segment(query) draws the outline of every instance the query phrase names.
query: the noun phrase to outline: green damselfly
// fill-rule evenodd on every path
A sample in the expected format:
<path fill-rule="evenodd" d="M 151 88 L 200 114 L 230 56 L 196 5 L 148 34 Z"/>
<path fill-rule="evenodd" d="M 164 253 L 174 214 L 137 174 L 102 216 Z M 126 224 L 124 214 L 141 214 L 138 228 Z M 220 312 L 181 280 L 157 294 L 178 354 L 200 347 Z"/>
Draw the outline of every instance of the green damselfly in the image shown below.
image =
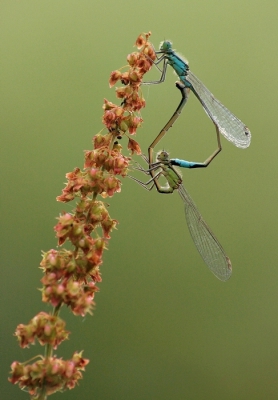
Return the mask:
<path fill-rule="evenodd" d="M 217 139 L 218 145 L 217 149 L 213 152 L 211 156 L 201 163 L 169 158 L 169 153 L 163 150 L 157 154 L 156 162 L 153 162 L 152 156 L 153 154 L 151 151 L 151 158 L 143 157 L 149 165 L 148 169 L 142 168 L 139 164 L 134 168 L 151 176 L 151 179 L 145 183 L 134 177 L 129 176 L 146 189 L 151 191 L 155 186 L 159 193 L 166 194 L 172 193 L 177 189 L 184 203 L 186 219 L 191 236 L 198 251 L 206 264 L 216 277 L 223 281 L 228 280 L 232 272 L 232 265 L 223 248 L 211 230 L 202 217 L 195 204 L 187 191 L 182 184 L 182 177 L 175 167 L 176 166 L 184 168 L 206 168 L 221 150 L 220 136 L 218 127 L 216 126 Z M 159 179 L 163 175 L 167 182 L 167 186 L 161 186 Z"/>

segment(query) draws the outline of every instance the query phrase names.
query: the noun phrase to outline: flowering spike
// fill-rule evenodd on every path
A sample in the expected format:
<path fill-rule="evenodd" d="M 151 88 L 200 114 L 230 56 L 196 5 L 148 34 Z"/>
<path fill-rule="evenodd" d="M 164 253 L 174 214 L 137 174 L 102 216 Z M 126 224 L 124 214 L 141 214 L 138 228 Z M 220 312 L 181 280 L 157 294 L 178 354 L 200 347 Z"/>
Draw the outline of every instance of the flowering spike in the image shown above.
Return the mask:
<path fill-rule="evenodd" d="M 45 356 L 37 356 L 35 362 L 21 363 L 17 361 L 12 362 L 10 382 L 28 391 L 33 398 L 43 398 L 55 392 L 74 388 L 82 376 L 82 372 L 89 361 L 82 356 L 82 352 L 73 354 L 72 359 L 66 360 L 53 356 L 53 352 L 64 340 L 68 339 L 69 333 L 65 328 L 65 322 L 58 316 L 60 308 L 64 305 L 75 315 L 83 317 L 87 314 L 92 314 L 95 305 L 94 300 L 95 293 L 99 290 L 96 284 L 102 280 L 100 270 L 103 260 L 103 252 L 107 249 L 112 230 L 117 228 L 118 221 L 109 215 L 106 203 L 97 198 L 98 194 L 103 198 L 111 197 L 121 191 L 121 182 L 119 178 L 127 175 L 131 158 L 122 154 L 122 147 L 117 140 L 129 135 L 134 135 L 143 122 L 141 116 L 137 114 L 146 104 L 140 89 L 144 74 L 151 68 L 155 55 L 152 45 L 148 41 L 151 32 L 139 35 L 135 43 L 139 51 L 127 55 L 128 69 L 125 73 L 115 69 L 110 75 L 109 86 L 114 86 L 119 80 L 123 86 L 116 88 L 116 96 L 121 99 L 121 104 L 117 105 L 104 98 L 102 121 L 107 130 L 105 134 L 97 133 L 93 139 L 93 148 L 84 152 L 84 168 L 76 168 L 66 174 L 67 182 L 62 194 L 57 197 L 57 201 L 66 203 L 77 198 L 76 208 L 71 212 L 62 212 L 54 229 L 60 248 L 43 252 L 40 267 L 43 274 L 41 292 L 43 301 L 53 306 L 53 314 L 40 312 L 25 325 L 20 323 L 16 329 L 15 334 L 21 347 L 26 348 L 37 341 L 41 346 L 45 346 Z M 132 154 L 141 154 L 140 146 L 134 139 L 128 138 L 128 148 Z M 62 248 L 66 241 L 70 246 L 70 250 Z"/>

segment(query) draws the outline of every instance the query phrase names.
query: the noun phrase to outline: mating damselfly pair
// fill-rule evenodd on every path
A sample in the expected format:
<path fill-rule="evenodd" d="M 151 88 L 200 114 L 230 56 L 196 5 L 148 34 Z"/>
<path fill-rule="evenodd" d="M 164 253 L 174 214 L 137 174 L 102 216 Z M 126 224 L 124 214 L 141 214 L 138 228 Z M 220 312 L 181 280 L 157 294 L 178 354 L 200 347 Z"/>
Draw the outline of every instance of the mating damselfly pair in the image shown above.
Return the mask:
<path fill-rule="evenodd" d="M 148 168 L 145 169 L 137 165 L 136 169 L 150 175 L 149 181 L 145 183 L 133 177 L 133 179 L 150 191 L 154 186 L 159 193 L 173 193 L 174 189 L 178 191 L 184 203 L 187 223 L 192 238 L 198 250 L 204 261 L 217 278 L 223 281 L 228 280 L 232 272 L 232 266 L 230 261 L 221 245 L 211 230 L 202 217 L 193 201 L 183 185 L 181 176 L 175 168 L 177 166 L 184 168 L 198 168 L 207 167 L 221 150 L 220 133 L 228 140 L 236 146 L 240 148 L 246 148 L 250 145 L 251 137 L 251 133 L 247 126 L 232 113 L 218 100 L 213 95 L 193 73 L 189 69 L 188 62 L 178 55 L 172 47 L 172 43 L 166 40 L 160 43 L 159 51 L 155 51 L 157 58 L 153 62 L 161 72 L 160 80 L 148 82 L 143 82 L 144 85 L 159 84 L 164 82 L 168 64 L 173 67 L 181 82 L 176 82 L 176 86 L 180 90 L 182 98 L 172 117 L 168 121 L 148 148 L 148 157 L 144 156 L 145 161 L 148 163 Z M 185 160 L 175 159 L 170 159 L 169 154 L 165 151 L 159 152 L 155 162 L 153 153 L 155 147 L 161 140 L 180 115 L 183 108 L 187 101 L 191 90 L 200 102 L 206 113 L 213 123 L 216 129 L 217 141 L 218 147 L 210 157 L 202 163 L 194 162 L 189 162 Z M 161 176 L 165 176 L 168 186 L 164 187 L 160 184 L 159 179 Z M 163 61 L 163 66 L 162 70 L 157 66 Z"/>

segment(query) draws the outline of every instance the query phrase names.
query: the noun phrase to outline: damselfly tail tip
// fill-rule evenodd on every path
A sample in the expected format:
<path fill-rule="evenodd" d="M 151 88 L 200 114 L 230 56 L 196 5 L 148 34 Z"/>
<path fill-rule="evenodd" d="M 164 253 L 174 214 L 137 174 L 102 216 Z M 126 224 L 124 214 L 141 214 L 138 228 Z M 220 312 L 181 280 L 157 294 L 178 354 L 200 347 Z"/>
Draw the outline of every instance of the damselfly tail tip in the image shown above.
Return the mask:
<path fill-rule="evenodd" d="M 177 88 L 181 90 L 185 88 L 185 85 L 180 81 L 176 81 L 175 84 Z"/>

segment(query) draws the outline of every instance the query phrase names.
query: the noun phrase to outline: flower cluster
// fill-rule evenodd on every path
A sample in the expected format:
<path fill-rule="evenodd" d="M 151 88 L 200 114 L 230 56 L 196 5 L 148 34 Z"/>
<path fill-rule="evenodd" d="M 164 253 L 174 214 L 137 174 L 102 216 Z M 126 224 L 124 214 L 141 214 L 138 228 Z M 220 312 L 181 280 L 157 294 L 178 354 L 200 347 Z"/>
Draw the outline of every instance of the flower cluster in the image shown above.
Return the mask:
<path fill-rule="evenodd" d="M 140 92 L 140 86 L 142 82 L 144 74 L 150 70 L 156 57 L 156 55 L 152 45 L 148 40 L 151 32 L 140 35 L 137 39 L 135 45 L 140 51 L 129 54 L 127 60 L 129 67 L 128 71 L 121 73 L 120 70 L 116 70 L 111 73 L 109 83 L 111 88 L 113 86 L 120 80 L 124 86 L 122 87 L 116 88 L 116 96 L 122 100 L 121 106 L 118 106 L 110 102 L 105 99 L 103 107 L 104 111 L 103 120 L 104 125 L 111 131 L 117 130 L 117 136 L 120 137 L 127 132 L 132 135 L 136 133 L 136 129 L 142 125 L 142 118 L 138 116 L 135 112 L 140 111 L 145 105 L 145 100 Z M 129 139 L 129 144 L 128 148 L 134 153 L 140 154 L 141 152 L 138 143 L 133 140 Z"/>
<path fill-rule="evenodd" d="M 58 217 L 58 221 L 54 228 L 59 246 L 63 246 L 67 241 L 71 246 L 71 251 L 64 248 L 57 250 L 52 249 L 43 253 L 40 267 L 43 273 L 41 293 L 43 301 L 53 306 L 52 315 L 40 311 L 27 325 L 19 324 L 14 334 L 23 348 L 37 341 L 46 348 L 45 355 L 33 364 L 14 362 L 11 367 L 11 383 L 18 383 L 21 388 L 26 388 L 33 397 L 42 398 L 59 390 L 73 388 L 82 376 L 81 372 L 89 361 L 82 358 L 81 353 L 75 353 L 71 360 L 65 361 L 53 356 L 53 350 L 64 340 L 68 338 L 69 332 L 65 330 L 65 322 L 58 317 L 59 311 L 64 304 L 76 315 L 84 316 L 88 313 L 92 314 L 94 303 L 94 295 L 98 288 L 96 284 L 101 281 L 100 267 L 102 263 L 103 251 L 107 248 L 112 230 L 116 228 L 118 222 L 110 217 L 105 202 L 96 199 L 99 194 L 102 198 L 111 197 L 122 189 L 119 177 L 126 177 L 131 158 L 122 154 L 122 147 L 117 141 L 124 136 L 128 137 L 128 148 L 131 153 L 141 154 L 139 144 L 127 135 L 134 135 L 143 120 L 137 113 L 145 104 L 145 100 L 139 90 L 144 74 L 151 68 L 155 55 L 152 45 L 148 41 L 151 32 L 138 36 L 136 43 L 138 51 L 127 56 L 129 66 L 127 72 L 113 71 L 109 81 L 110 87 L 120 80 L 124 86 L 116 89 L 116 96 L 122 100 L 120 107 L 105 99 L 103 107 L 104 112 L 102 120 L 108 131 L 104 134 L 99 133 L 93 137 L 93 149 L 85 151 L 84 169 L 77 168 L 66 174 L 67 183 L 57 200 L 64 203 L 77 199 L 76 208 L 71 212 L 65 212 Z"/>
<path fill-rule="evenodd" d="M 15 334 L 19 340 L 21 348 L 29 347 L 29 345 L 34 343 L 35 339 L 37 339 L 41 345 L 50 344 L 55 350 L 60 343 L 68 338 L 69 332 L 65 330 L 65 323 L 62 319 L 57 316 L 48 314 L 44 312 L 40 312 L 30 321 L 28 325 L 19 324 L 17 328 Z"/>
<path fill-rule="evenodd" d="M 82 352 L 79 353 L 74 353 L 71 359 L 64 361 L 63 359 L 55 357 L 42 358 L 34 363 L 25 365 L 16 361 L 12 363 L 11 367 L 12 371 L 12 377 L 10 380 L 13 384 L 18 383 L 20 388 L 24 389 L 28 387 L 29 394 L 38 398 L 47 398 L 45 397 L 58 391 L 63 391 L 66 389 L 73 389 L 79 380 L 82 379 L 82 373 L 79 371 L 84 371 L 86 365 L 88 364 L 89 360 L 82 358 Z"/>

